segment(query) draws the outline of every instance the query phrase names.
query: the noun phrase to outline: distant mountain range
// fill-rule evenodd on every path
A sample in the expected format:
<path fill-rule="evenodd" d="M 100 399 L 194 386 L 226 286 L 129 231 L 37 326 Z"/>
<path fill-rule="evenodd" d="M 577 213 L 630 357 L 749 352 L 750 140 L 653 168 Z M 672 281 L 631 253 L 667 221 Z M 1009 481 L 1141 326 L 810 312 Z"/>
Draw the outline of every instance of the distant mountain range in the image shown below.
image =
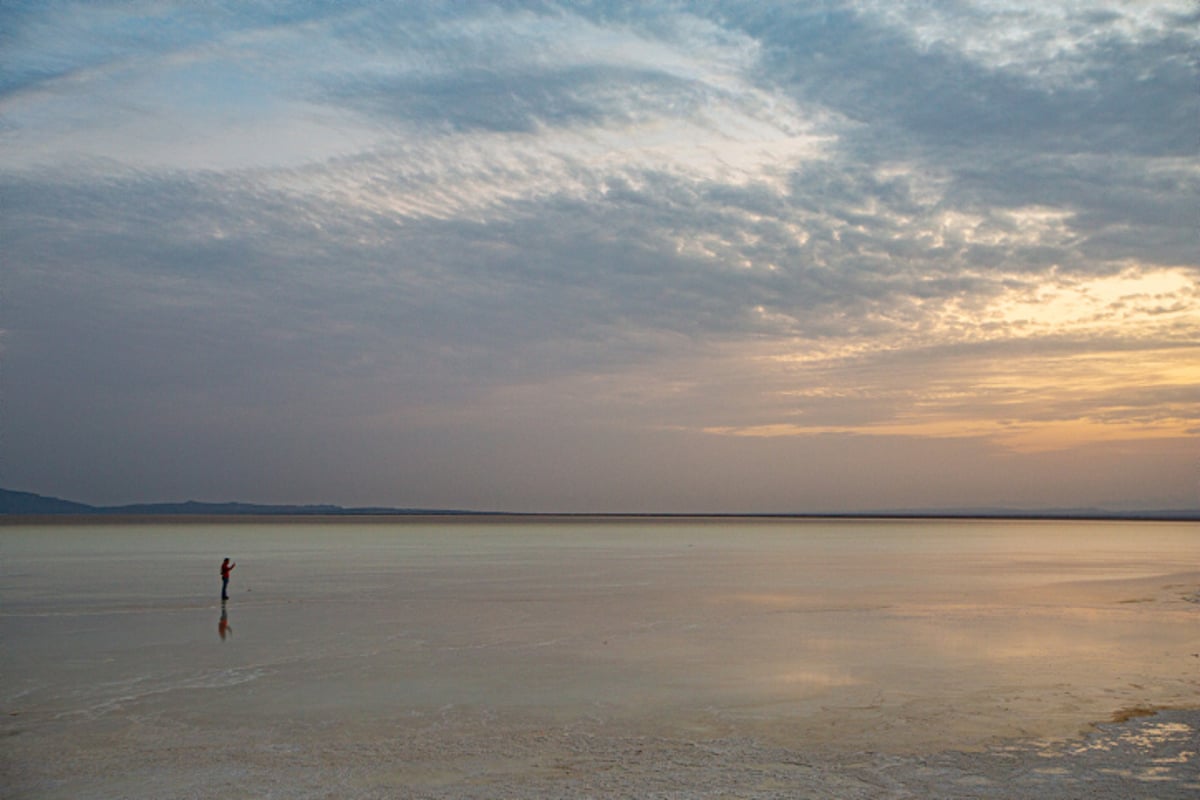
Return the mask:
<path fill-rule="evenodd" d="M 271 505 L 236 502 L 214 503 L 191 501 L 172 503 L 155 503 L 112 506 L 96 506 L 25 492 L 0 489 L 0 515 L 82 515 L 135 516 L 139 515 L 186 516 L 382 516 L 393 515 L 470 514 L 475 512 L 437 509 L 406 509 L 381 507 L 359 508 L 348 508 L 335 505 Z"/>
<path fill-rule="evenodd" d="M 195 501 L 107 506 L 97 506 L 26 492 L 0 489 L 0 516 L 348 516 L 459 515 L 476 515 L 498 513 L 447 509 L 424 509 L 381 507 L 344 507 L 330 504 L 308 505 L 272 505 L 237 502 L 213 503 Z M 1176 520 L 1200 521 L 1200 508 L 1117 511 L 1089 508 L 1042 509 L 1036 510 L 996 508 L 959 508 L 955 509 L 924 509 L 890 510 L 855 513 L 731 514 L 690 515 L 686 514 L 566 514 L 554 516 L 605 516 L 666 517 L 693 516 L 822 517 L 913 518 L 942 517 L 948 518 L 1111 519 Z"/>

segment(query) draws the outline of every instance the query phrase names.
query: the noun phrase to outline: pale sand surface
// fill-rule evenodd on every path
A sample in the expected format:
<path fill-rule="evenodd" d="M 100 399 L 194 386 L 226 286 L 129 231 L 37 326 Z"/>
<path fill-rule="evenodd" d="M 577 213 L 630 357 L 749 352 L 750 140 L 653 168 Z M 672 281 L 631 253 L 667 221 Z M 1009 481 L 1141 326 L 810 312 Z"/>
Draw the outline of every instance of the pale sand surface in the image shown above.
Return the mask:
<path fill-rule="evenodd" d="M 982 751 L 945 750 L 915 755 L 847 751 L 799 741 L 785 747 L 746 737 L 662 738 L 591 724 L 536 728 L 493 717 L 462 723 L 463 729 L 417 724 L 378 727 L 300 726 L 261 731 L 200 732 L 141 724 L 125 730 L 96 731 L 97 740 L 81 739 L 58 751 L 22 740 L 8 752 L 6 797 L 73 798 L 281 797 L 292 798 L 600 798 L 1067 798 L 1191 800 L 1200 795 L 1197 752 L 1200 741 L 1200 712 L 1164 711 L 1056 743 L 1021 741 L 995 744 Z"/>
<path fill-rule="evenodd" d="M 0 796 L 8 798 L 215 797 L 491 797 L 1195 798 L 1200 789 L 1200 542 L 1196 525 L 1155 523 L 638 522 L 622 524 L 187 525 L 0 527 L 0 649 Z M 216 567 L 224 554 L 238 561 L 221 639 Z M 1166 710 L 1111 723 L 1137 708 Z"/>

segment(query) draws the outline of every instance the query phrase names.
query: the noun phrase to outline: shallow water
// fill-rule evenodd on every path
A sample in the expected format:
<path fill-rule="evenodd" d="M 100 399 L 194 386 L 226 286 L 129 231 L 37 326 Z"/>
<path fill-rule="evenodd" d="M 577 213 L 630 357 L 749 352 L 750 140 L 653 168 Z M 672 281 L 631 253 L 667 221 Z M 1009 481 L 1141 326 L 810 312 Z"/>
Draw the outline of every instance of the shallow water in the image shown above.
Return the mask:
<path fill-rule="evenodd" d="M 815 751 L 907 753 L 980 747 L 1007 737 L 1062 738 L 1134 707 L 1197 707 L 1200 702 L 1200 528 L 1192 523 L 1070 522 L 685 520 L 484 522 L 410 520 L 0 526 L 0 698 L 8 773 L 31 785 L 30 759 L 58 760 L 60 772 L 86 776 L 101 797 L 106 776 L 151 741 L 201 758 L 227 736 L 258 743 L 260 762 L 330 737 L 360 748 L 402 730 L 461 743 L 482 729 L 612 731 L 693 742 L 737 735 Z M 237 564 L 224 610 L 219 601 L 218 564 L 228 554 Z M 79 795 L 80 784 L 40 766 L 40 785 Z"/>

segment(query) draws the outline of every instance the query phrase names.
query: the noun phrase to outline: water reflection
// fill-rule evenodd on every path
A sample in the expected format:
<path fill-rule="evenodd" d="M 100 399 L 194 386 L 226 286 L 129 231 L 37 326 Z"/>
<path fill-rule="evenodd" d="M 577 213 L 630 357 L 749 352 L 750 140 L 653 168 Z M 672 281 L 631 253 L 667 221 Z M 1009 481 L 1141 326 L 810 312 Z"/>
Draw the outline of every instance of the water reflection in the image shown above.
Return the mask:
<path fill-rule="evenodd" d="M 218 633 L 222 641 L 232 634 L 232 629 L 228 622 L 227 604 L 223 601 L 221 607 L 221 612 L 218 625 Z"/>

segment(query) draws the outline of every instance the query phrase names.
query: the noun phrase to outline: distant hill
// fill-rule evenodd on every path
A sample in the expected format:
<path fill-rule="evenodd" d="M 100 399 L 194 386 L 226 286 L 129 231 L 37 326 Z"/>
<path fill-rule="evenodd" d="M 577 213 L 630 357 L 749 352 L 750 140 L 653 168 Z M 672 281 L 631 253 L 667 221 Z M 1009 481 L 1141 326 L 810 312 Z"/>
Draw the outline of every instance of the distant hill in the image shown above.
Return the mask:
<path fill-rule="evenodd" d="M 356 516 L 470 514 L 476 512 L 435 509 L 406 509 L 382 507 L 350 508 L 327 504 L 315 505 L 271 505 L 236 502 L 212 503 L 193 501 L 174 503 L 157 503 L 114 506 L 95 506 L 24 492 L 0 489 L 0 515 L 89 515 L 236 516 Z"/>
<path fill-rule="evenodd" d="M 25 492 L 0 489 L 0 516 L 102 515 L 115 516 L 390 516 L 417 515 L 475 515 L 504 513 L 440 509 L 422 509 L 379 507 L 344 507 L 330 504 L 308 505 L 272 505 L 237 502 L 213 503 L 195 501 L 107 506 L 96 506 Z M 875 511 L 852 513 L 738 514 L 569 514 L 551 515 L 534 513 L 526 516 L 599 517 L 609 516 L 660 517 L 686 517 L 690 516 L 784 518 L 823 517 L 856 518 L 966 518 L 1025 519 L 1104 519 L 1200 521 L 1200 509 L 1181 509 L 1117 511 L 1089 508 L 1042 509 L 1037 510 L 994 508 L 959 508 L 955 509 L 918 509 Z"/>
<path fill-rule="evenodd" d="M 29 515 L 68 514 L 85 514 L 96 513 L 96 508 L 88 505 L 30 493 L 0 489 L 0 513 L 5 514 Z"/>

